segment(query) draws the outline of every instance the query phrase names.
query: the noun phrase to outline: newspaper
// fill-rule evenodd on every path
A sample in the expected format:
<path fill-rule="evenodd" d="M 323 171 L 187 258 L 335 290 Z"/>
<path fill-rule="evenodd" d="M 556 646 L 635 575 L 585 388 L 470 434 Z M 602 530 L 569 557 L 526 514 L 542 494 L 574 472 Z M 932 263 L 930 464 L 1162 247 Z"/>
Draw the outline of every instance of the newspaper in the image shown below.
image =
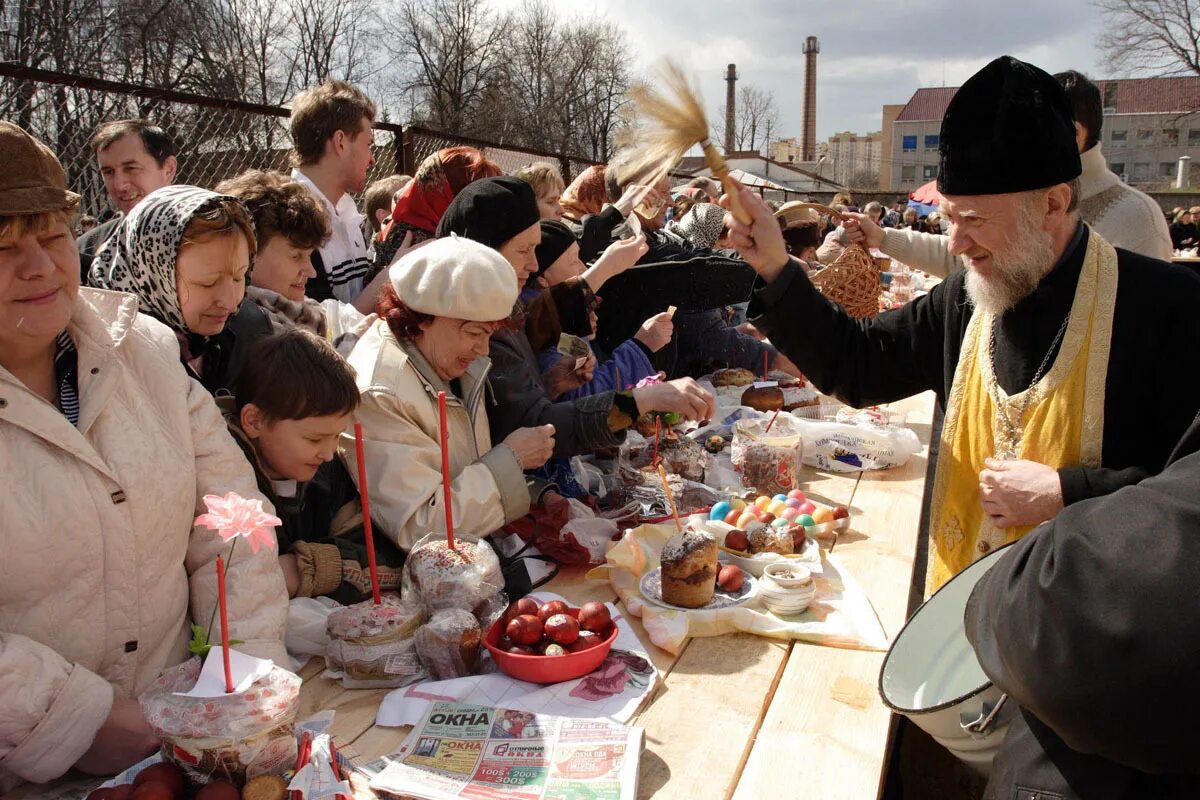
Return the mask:
<path fill-rule="evenodd" d="M 439 702 L 433 704 L 383 770 L 369 784 L 380 798 L 417 798 L 421 800 L 585 800 L 631 800 L 636 796 L 639 759 L 642 745 L 643 730 L 597 719 L 579 719 L 536 714 L 521 710 L 469 704 Z"/>

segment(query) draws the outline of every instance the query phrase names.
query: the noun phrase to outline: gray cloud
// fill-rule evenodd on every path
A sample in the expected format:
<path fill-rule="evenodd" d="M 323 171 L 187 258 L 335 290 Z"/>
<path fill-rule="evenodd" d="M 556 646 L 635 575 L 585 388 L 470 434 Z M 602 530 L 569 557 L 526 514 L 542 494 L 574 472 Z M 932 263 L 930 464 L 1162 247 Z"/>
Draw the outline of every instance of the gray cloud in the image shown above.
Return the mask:
<path fill-rule="evenodd" d="M 699 0 L 660 2 L 641 0 L 556 0 L 554 6 L 564 12 L 599 16 L 623 25 L 638 57 L 640 71 L 667 54 L 679 59 L 694 73 L 713 117 L 724 111 L 724 65 L 737 62 L 741 81 L 774 91 L 781 113 L 780 136 L 800 135 L 803 80 L 802 44 L 808 34 L 819 37 L 817 119 L 820 140 L 842 129 L 863 133 L 880 128 L 882 104 L 905 103 L 917 88 L 958 84 L 994 57 L 1007 53 L 1030 61 L 1050 71 L 1074 68 L 1102 78 L 1095 44 L 1100 22 L 1088 0 L 956 0 L 872 0 L 841 4 L 808 0 Z"/>

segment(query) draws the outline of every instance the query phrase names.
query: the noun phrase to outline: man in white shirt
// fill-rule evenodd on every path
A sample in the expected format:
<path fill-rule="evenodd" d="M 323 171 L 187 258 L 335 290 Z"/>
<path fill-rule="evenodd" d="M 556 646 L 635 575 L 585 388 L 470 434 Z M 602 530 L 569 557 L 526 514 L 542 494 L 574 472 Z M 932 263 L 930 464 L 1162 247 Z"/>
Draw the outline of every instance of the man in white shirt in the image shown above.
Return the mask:
<path fill-rule="evenodd" d="M 372 127 L 376 112 L 375 104 L 358 88 L 342 81 L 332 80 L 304 91 L 293 100 L 290 127 L 293 144 L 293 178 L 306 187 L 322 202 L 331 220 L 332 236 L 311 256 L 317 276 L 308 282 L 305 294 L 318 301 L 334 298 L 347 304 L 359 300 L 370 280 L 372 266 L 362 231 L 364 218 L 355 205 L 352 194 L 363 191 L 367 180 L 367 171 L 374 164 Z M 373 306 L 373 298 L 364 298 L 364 305 Z"/>
<path fill-rule="evenodd" d="M 1080 150 L 1083 169 L 1080 179 L 1080 214 L 1104 239 L 1114 246 L 1170 262 L 1172 255 L 1171 237 L 1162 211 L 1154 200 L 1144 193 L 1126 184 L 1109 169 L 1101 149 L 1100 138 L 1103 122 L 1103 106 L 1100 89 L 1081 73 L 1071 70 L 1054 75 L 1066 90 L 1074 110 L 1077 144 Z"/>

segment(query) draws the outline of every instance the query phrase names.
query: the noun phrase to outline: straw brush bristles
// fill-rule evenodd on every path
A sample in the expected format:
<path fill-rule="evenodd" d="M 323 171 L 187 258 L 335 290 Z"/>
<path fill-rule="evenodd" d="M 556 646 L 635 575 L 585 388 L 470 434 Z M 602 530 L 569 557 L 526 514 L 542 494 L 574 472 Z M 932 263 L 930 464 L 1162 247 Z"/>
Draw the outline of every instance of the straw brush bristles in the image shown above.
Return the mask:
<path fill-rule="evenodd" d="M 708 123 L 703 105 L 681 68 L 668 59 L 658 69 L 657 87 L 647 83 L 638 84 L 630 91 L 634 120 L 630 146 L 624 153 L 618 176 L 623 182 L 635 179 L 650 186 L 668 173 L 690 148 L 707 139 L 709 135 Z"/>

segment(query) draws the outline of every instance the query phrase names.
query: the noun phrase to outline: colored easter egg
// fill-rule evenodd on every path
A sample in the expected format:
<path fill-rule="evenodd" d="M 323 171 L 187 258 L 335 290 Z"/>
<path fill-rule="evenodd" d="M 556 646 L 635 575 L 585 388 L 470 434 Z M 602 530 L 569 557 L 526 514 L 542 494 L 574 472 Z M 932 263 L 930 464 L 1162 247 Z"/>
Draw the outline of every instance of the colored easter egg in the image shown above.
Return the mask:
<path fill-rule="evenodd" d="M 800 514 L 795 521 L 796 523 L 805 527 L 812 527 L 815 523 L 812 517 L 807 514 Z"/>
<path fill-rule="evenodd" d="M 780 517 L 772 521 L 771 526 L 775 528 L 780 528 L 785 526 L 789 524 L 789 521 L 785 518 Z"/>
<path fill-rule="evenodd" d="M 765 510 L 771 502 L 771 498 L 767 496 L 763 495 L 756 498 L 754 504 L 757 508 Z"/>
<path fill-rule="evenodd" d="M 806 499 L 804 492 L 798 489 L 792 489 L 787 494 L 788 498 L 795 499 L 803 503 Z"/>
<path fill-rule="evenodd" d="M 809 501 L 805 501 L 799 508 L 802 514 L 806 514 L 810 515 L 816 511 L 816 507 L 813 503 Z"/>
<path fill-rule="evenodd" d="M 744 511 L 739 517 L 735 525 L 738 529 L 745 529 L 750 522 L 756 521 L 756 517 L 749 511 Z"/>
<path fill-rule="evenodd" d="M 777 494 L 772 497 L 772 501 L 778 501 L 782 502 L 788 499 L 786 495 L 781 493 L 782 494 Z"/>
<path fill-rule="evenodd" d="M 723 520 L 729 514 L 732 509 L 730 503 L 726 502 L 718 502 L 712 506 L 710 513 L 710 520 Z"/>
<path fill-rule="evenodd" d="M 733 497 L 728 501 L 732 509 L 741 510 L 745 509 L 747 504 L 743 499 L 737 497 Z"/>
<path fill-rule="evenodd" d="M 794 507 L 787 507 L 782 513 L 783 518 L 790 521 L 794 521 L 800 514 L 799 510 Z"/>
<path fill-rule="evenodd" d="M 787 507 L 784 502 L 775 500 L 766 508 L 770 513 L 778 517 Z"/>
<path fill-rule="evenodd" d="M 739 520 L 744 513 L 744 510 L 732 509 L 724 519 L 724 522 L 735 527 Z"/>
<path fill-rule="evenodd" d="M 785 502 L 786 505 L 791 508 L 798 508 L 802 505 L 802 501 L 795 498 L 788 498 Z"/>
<path fill-rule="evenodd" d="M 817 525 L 824 524 L 833 520 L 833 513 L 831 509 L 823 507 L 816 509 L 811 515 Z"/>

